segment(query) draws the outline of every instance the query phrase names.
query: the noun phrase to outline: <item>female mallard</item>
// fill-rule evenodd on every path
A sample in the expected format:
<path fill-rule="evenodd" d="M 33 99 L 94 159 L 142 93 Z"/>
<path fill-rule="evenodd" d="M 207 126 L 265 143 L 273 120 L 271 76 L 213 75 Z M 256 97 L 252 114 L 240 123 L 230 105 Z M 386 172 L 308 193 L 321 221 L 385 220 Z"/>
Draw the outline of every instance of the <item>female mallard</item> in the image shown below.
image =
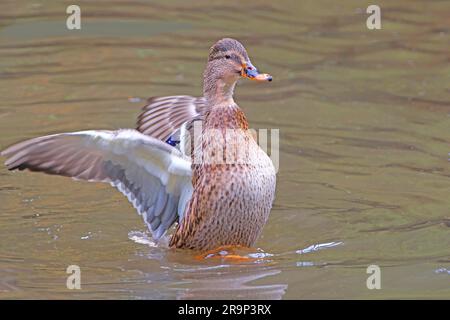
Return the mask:
<path fill-rule="evenodd" d="M 178 220 L 178 226 L 170 242 L 171 247 L 206 250 L 228 245 L 252 246 L 259 236 L 271 210 L 276 184 L 275 170 L 269 157 L 257 144 L 250 132 L 245 115 L 233 100 L 233 93 L 236 82 L 241 77 L 262 81 L 272 81 L 271 76 L 259 73 L 251 63 L 244 47 L 238 41 L 226 38 L 219 41 L 211 48 L 204 76 L 204 96 L 200 98 L 181 96 L 151 98 L 138 120 L 138 128 L 114 131 L 95 130 L 56 134 L 35 138 L 14 145 L 1 152 L 7 159 L 5 163 L 9 170 L 26 169 L 91 181 L 109 182 L 125 195 L 144 219 L 156 241 L 161 238 L 174 222 Z M 202 123 L 200 134 L 196 136 L 193 128 L 198 123 Z M 195 136 L 191 139 L 187 138 L 192 130 Z M 192 148 L 187 147 L 192 139 Z M 182 148 L 177 148 L 179 142 Z"/>

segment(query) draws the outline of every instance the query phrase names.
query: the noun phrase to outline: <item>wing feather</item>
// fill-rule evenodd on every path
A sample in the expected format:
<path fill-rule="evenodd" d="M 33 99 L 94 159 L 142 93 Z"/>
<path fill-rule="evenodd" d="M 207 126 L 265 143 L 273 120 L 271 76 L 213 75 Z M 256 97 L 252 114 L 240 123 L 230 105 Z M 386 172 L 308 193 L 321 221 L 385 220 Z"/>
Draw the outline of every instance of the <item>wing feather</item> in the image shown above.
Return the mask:
<path fill-rule="evenodd" d="M 144 107 L 142 113 L 138 116 L 137 125 L 137 130 L 142 133 L 164 141 L 165 141 L 185 123 L 193 120 L 204 115 L 207 109 L 204 97 L 194 97 L 186 95 L 182 96 L 153 97 L 148 100 L 148 104 Z"/>
<path fill-rule="evenodd" d="M 147 224 L 155 239 L 159 239 L 177 219 L 182 220 L 186 203 L 185 197 L 189 197 L 192 192 L 190 160 L 182 155 L 179 151 L 167 144 L 154 138 L 142 134 L 135 130 L 97 131 L 93 130 L 58 134 L 35 138 L 13 145 L 0 153 L 7 158 L 5 163 L 9 170 L 31 170 L 71 177 L 77 179 L 92 181 L 108 182 L 115 187 L 127 197 Z"/>

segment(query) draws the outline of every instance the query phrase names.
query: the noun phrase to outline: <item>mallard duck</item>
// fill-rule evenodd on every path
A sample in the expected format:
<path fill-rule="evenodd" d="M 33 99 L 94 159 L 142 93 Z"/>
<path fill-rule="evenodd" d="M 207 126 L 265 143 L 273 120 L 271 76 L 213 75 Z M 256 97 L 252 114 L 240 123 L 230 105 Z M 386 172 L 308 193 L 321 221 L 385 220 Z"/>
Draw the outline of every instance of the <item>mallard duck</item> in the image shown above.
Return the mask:
<path fill-rule="evenodd" d="M 15 144 L 0 153 L 7 158 L 5 164 L 9 170 L 30 170 L 71 177 L 75 179 L 109 183 L 124 194 L 143 218 L 155 240 L 159 240 L 175 222 L 179 222 L 169 243 L 169 247 L 208 250 L 223 246 L 253 246 L 261 233 L 270 213 L 275 194 L 276 174 L 272 161 L 258 145 L 248 128 L 246 116 L 232 98 L 236 82 L 242 77 L 259 81 L 273 81 L 269 74 L 262 74 L 253 66 L 243 45 L 235 39 L 226 38 L 220 40 L 211 47 L 206 68 L 204 72 L 203 97 L 179 96 L 151 98 L 138 119 L 137 129 L 124 129 L 115 131 L 95 130 L 56 134 L 39 137 Z M 197 122 L 201 125 L 200 133 L 196 137 L 194 127 Z M 239 158 L 240 151 L 244 151 L 245 161 Z M 232 156 L 225 159 L 225 154 Z"/>

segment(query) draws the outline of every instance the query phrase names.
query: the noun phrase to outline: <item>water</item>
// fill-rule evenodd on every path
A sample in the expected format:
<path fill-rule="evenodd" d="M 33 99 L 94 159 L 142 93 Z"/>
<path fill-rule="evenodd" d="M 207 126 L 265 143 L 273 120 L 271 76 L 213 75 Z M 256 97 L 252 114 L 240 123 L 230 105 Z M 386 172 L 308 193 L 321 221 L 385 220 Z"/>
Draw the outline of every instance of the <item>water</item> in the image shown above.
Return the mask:
<path fill-rule="evenodd" d="M 267 2 L 217 1 L 212 4 L 207 0 L 188 4 L 184 1 L 149 3 L 139 1 L 77 2 L 82 8 L 82 32 L 65 30 L 65 5 L 47 1 L 1 1 L 0 10 L 0 149 L 24 139 L 55 132 L 133 127 L 144 98 L 155 95 L 200 94 L 207 52 L 212 43 L 226 35 L 244 42 L 256 67 L 275 76 L 270 85 L 241 81 L 235 95 L 254 128 L 279 128 L 281 149 L 276 202 L 257 247 L 242 253 L 255 259 L 248 262 L 234 262 L 218 259 L 196 260 L 192 253 L 157 247 L 147 235 L 144 224 L 123 196 L 107 185 L 72 181 L 66 178 L 32 173 L 12 173 L 0 166 L 0 298 L 135 298 L 140 299 L 165 298 L 284 298 L 450 298 L 450 162 L 450 102 L 449 25 L 450 5 L 449 1 L 377 1 L 382 10 L 382 30 L 366 29 L 365 1 L 301 1 Z M 73 264 L 81 266 L 81 290 L 66 289 L 66 267 Z M 381 290 L 367 290 L 367 268 L 372 263 L 381 267 Z"/>

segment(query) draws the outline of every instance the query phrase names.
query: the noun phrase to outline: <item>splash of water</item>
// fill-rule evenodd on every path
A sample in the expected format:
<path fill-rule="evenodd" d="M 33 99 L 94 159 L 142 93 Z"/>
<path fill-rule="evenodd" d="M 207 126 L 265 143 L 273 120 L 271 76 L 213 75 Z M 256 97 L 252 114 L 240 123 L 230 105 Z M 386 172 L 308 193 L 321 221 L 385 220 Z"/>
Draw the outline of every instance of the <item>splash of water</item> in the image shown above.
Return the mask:
<path fill-rule="evenodd" d="M 335 247 L 340 245 L 344 243 L 340 241 L 336 242 L 332 242 L 317 244 L 312 245 L 304 249 L 298 250 L 295 252 L 298 254 L 305 254 L 317 251 L 324 249 Z"/>
<path fill-rule="evenodd" d="M 128 238 L 136 243 L 146 245 L 150 247 L 158 247 L 157 243 L 152 240 L 145 232 L 137 231 L 130 231 L 128 234 Z"/>

